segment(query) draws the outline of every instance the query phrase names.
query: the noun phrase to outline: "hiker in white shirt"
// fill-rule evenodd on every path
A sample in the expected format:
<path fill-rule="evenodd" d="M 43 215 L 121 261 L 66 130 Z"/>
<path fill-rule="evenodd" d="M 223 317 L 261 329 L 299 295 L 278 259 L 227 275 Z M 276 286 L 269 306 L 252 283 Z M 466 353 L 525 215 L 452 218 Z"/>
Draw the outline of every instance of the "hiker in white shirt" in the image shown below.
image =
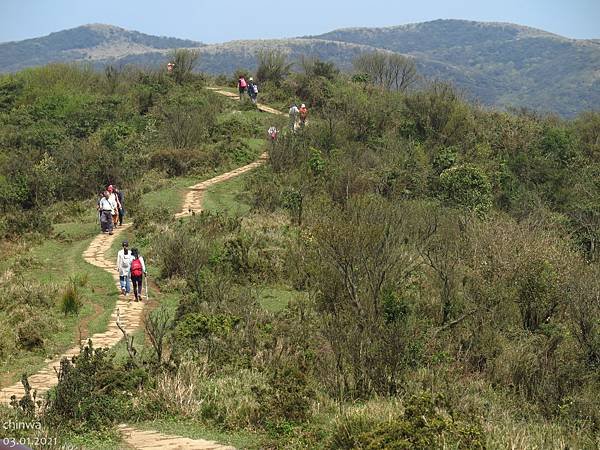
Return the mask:
<path fill-rule="evenodd" d="M 297 119 L 299 114 L 299 110 L 295 103 L 293 104 L 289 110 L 289 114 L 290 122 L 289 121 L 291 131 L 294 132 L 296 127 Z"/>
<path fill-rule="evenodd" d="M 128 248 L 128 241 L 123 241 L 122 246 L 123 248 L 118 252 L 117 259 L 117 266 L 116 270 L 118 271 L 121 291 L 121 294 L 127 296 L 129 295 L 131 286 L 130 269 L 131 263 L 134 258 L 131 251 Z"/>
<path fill-rule="evenodd" d="M 106 190 L 98 203 L 98 208 L 100 216 L 100 220 L 101 228 L 102 232 L 107 233 L 111 235 L 113 234 L 113 225 L 112 214 L 113 208 L 111 203 L 109 200 L 109 194 Z"/>
<path fill-rule="evenodd" d="M 119 209 L 121 208 L 119 200 L 117 195 L 114 191 L 113 186 L 109 185 L 107 189 L 109 193 L 108 199 L 111 204 L 112 210 L 112 216 L 113 226 L 116 227 L 119 221 Z"/>

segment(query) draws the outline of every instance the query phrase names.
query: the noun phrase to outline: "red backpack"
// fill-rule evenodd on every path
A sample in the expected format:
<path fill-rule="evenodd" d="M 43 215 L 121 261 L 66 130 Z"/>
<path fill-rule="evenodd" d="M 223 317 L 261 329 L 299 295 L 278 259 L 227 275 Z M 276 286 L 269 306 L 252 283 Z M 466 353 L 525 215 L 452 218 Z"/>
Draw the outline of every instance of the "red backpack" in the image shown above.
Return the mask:
<path fill-rule="evenodd" d="M 141 259 L 137 258 L 132 261 L 131 266 L 131 276 L 133 276 L 137 277 L 142 276 L 143 271 L 142 266 Z"/>
<path fill-rule="evenodd" d="M 246 80 L 242 77 L 243 78 L 240 78 L 239 82 L 239 86 L 242 88 L 246 88 L 247 86 Z"/>

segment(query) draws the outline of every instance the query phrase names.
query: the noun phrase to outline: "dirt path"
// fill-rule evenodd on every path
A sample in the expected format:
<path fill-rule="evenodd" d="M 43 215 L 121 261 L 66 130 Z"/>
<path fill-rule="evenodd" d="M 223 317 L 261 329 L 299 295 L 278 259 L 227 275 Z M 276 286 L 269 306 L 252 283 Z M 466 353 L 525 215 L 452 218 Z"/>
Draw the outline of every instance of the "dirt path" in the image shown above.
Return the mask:
<path fill-rule="evenodd" d="M 206 87 L 208 89 L 232 99 L 239 99 L 239 94 L 234 93 L 217 88 L 213 87 Z M 261 111 L 276 115 L 285 115 L 280 111 L 275 109 L 261 103 L 257 103 L 257 108 Z"/>
<path fill-rule="evenodd" d="M 211 441 L 190 439 L 178 436 L 167 435 L 154 431 L 144 431 L 133 428 L 122 423 L 119 428 L 126 443 L 136 449 L 162 449 L 166 450 L 185 449 L 209 449 L 228 450 L 233 448 Z M 94 347 L 112 347 L 122 339 L 123 335 L 117 324 L 118 322 L 130 334 L 139 328 L 143 322 L 144 302 L 131 302 L 120 296 L 110 318 L 108 328 L 105 332 L 95 334 L 81 341 L 83 345 L 87 344 L 88 339 L 92 339 Z M 198 213 L 202 210 L 202 203 L 205 190 L 213 185 L 230 179 L 252 170 L 265 162 L 268 154 L 263 153 L 257 161 L 189 187 L 181 210 L 175 217 L 183 217 Z M 115 268 L 115 261 L 106 257 L 106 253 L 111 247 L 113 243 L 132 224 L 125 224 L 114 231 L 113 235 L 100 234 L 94 238 L 83 254 L 85 261 L 110 273 L 118 291 L 119 287 L 119 278 Z M 79 353 L 81 347 L 77 346 L 70 349 L 63 354 L 47 362 L 47 366 L 37 373 L 29 377 L 30 386 L 37 391 L 38 399 L 57 383 L 57 372 L 61 361 L 64 357 L 71 358 Z M 9 403 L 12 395 L 20 399 L 24 394 L 23 385 L 19 382 L 0 390 L 0 402 Z M 218 93 L 231 98 L 239 98 L 235 94 L 215 88 L 208 88 Z M 260 110 L 274 114 L 283 114 L 264 105 L 257 105 Z"/>
<path fill-rule="evenodd" d="M 120 425 L 119 428 L 126 443 L 136 449 L 140 449 L 187 450 L 235 450 L 234 447 L 225 446 L 212 441 L 200 439 L 192 439 L 176 436 L 162 434 L 155 431 L 148 431 L 138 430 L 125 425 Z"/>

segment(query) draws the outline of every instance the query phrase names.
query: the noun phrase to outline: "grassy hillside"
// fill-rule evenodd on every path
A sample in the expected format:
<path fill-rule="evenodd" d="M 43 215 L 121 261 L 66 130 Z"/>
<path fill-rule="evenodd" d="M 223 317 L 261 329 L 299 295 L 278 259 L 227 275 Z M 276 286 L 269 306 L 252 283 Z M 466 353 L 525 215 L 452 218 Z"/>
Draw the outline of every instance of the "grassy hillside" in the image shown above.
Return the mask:
<path fill-rule="evenodd" d="M 227 99 L 205 88 L 206 79 L 190 73 L 179 84 L 162 72 L 124 72 L 119 80 L 72 67 L 50 66 L 3 77 L 1 86 L 9 94 L 0 114 L 0 169 L 2 249 L 9 255 L 0 267 L 1 310 L 0 361 L 36 362 L 79 319 L 76 314 L 58 328 L 60 296 L 46 287 L 62 266 L 71 273 L 93 225 L 84 210 L 97 190 L 111 181 L 123 185 L 133 225 L 128 238 L 142 249 L 149 266 L 156 300 L 145 330 L 137 331 L 132 355 L 121 344 L 112 350 L 86 354 L 70 362 L 40 419 L 46 432 L 59 433 L 63 441 L 95 448 L 107 436 L 114 448 L 120 446 L 117 423 L 213 438 L 245 448 L 414 449 L 598 448 L 600 368 L 600 270 L 600 114 L 590 112 L 572 120 L 532 114 L 491 111 L 467 102 L 445 83 L 410 92 L 387 91 L 326 69 L 325 75 L 292 74 L 263 83 L 259 99 L 270 104 L 301 100 L 311 109 L 306 127 L 292 133 L 285 117 L 259 112 L 247 100 Z M 173 219 L 184 185 L 253 160 L 267 146 L 270 160 L 256 171 L 204 191 L 207 213 Z M 26 401 L 12 409 L 0 408 L 2 420 L 28 421 L 32 416 Z M 91 277 L 85 295 L 87 313 L 99 294 Z M 282 130 L 275 142 L 265 140 L 265 129 L 274 124 Z M 39 295 L 15 295 L 23 285 Z"/>

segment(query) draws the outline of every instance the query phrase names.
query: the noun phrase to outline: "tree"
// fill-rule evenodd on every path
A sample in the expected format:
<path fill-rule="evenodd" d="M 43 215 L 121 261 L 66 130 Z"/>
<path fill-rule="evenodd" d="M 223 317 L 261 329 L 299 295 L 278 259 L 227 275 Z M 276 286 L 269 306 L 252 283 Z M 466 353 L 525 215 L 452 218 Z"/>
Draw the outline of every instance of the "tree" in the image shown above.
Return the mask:
<path fill-rule="evenodd" d="M 478 167 L 471 165 L 465 165 L 447 169 L 442 172 L 439 179 L 440 181 L 442 197 L 452 206 L 458 206 L 480 214 L 486 213 L 492 206 L 492 187 L 488 177 L 483 170 Z"/>
<path fill-rule="evenodd" d="M 323 77 L 327 79 L 332 80 L 336 78 L 339 74 L 339 70 L 334 63 L 330 62 L 326 62 L 319 59 L 315 57 L 307 57 L 303 55 L 300 58 L 300 64 L 306 76 L 310 78 L 319 77 Z"/>
<path fill-rule="evenodd" d="M 176 49 L 170 52 L 170 61 L 174 64 L 173 73 L 175 80 L 178 84 L 182 84 L 189 79 L 198 62 L 199 57 L 199 53 L 197 50 L 183 49 Z"/>
<path fill-rule="evenodd" d="M 373 84 L 389 90 L 406 91 L 410 85 L 416 82 L 417 78 L 417 74 L 416 67 L 413 60 L 402 55 L 393 53 L 387 53 L 379 51 L 369 53 L 365 53 L 356 58 L 353 62 L 354 68 L 360 74 L 365 76 Z"/>
<path fill-rule="evenodd" d="M 258 68 L 256 74 L 257 79 L 262 82 L 269 81 L 279 85 L 290 72 L 292 64 L 287 62 L 287 55 L 281 51 L 277 50 L 260 50 L 257 55 L 258 61 Z"/>

